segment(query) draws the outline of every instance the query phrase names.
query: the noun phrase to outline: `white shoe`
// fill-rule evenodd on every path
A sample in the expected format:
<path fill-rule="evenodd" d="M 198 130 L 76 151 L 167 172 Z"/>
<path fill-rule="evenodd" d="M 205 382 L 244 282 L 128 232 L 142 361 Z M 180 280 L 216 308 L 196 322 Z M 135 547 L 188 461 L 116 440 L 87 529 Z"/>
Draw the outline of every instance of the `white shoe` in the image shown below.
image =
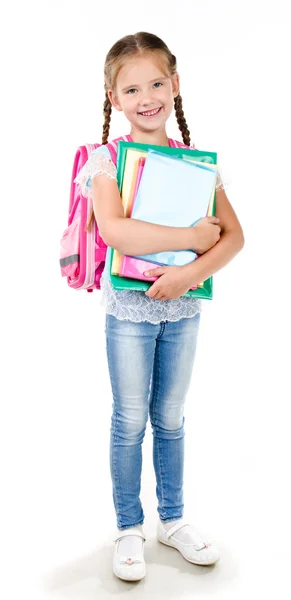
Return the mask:
<path fill-rule="evenodd" d="M 144 543 L 146 539 L 141 526 L 134 527 L 123 530 L 119 530 L 114 540 L 115 541 L 115 545 L 113 561 L 113 571 L 116 576 L 125 581 L 137 581 L 143 578 L 146 573 L 146 564 L 144 558 Z M 122 553 L 122 538 L 127 537 L 128 536 L 133 536 L 133 542 L 137 543 L 137 538 L 141 538 L 141 548 L 139 552 L 130 553 L 126 555 Z"/>
<path fill-rule="evenodd" d="M 202 537 L 193 526 L 180 519 L 174 526 L 167 530 L 165 528 L 161 521 L 158 522 L 157 535 L 158 541 L 166 545 L 179 550 L 183 557 L 189 562 L 200 565 L 211 565 L 218 561 L 220 557 L 218 549 L 213 543 L 202 538 Z M 187 543 L 180 541 L 175 534 L 179 530 L 181 530 L 181 534 L 184 527 L 184 536 L 187 540 Z"/>

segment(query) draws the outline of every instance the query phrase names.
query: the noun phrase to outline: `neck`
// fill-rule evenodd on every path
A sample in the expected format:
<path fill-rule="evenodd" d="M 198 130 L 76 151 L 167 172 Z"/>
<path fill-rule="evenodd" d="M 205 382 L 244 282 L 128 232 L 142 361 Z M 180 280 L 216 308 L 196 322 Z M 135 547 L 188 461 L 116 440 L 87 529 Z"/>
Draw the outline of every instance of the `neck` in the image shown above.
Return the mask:
<path fill-rule="evenodd" d="M 169 146 L 168 137 L 165 130 L 160 131 L 148 132 L 137 130 L 132 127 L 131 130 L 130 135 L 132 139 L 135 143 L 147 144 L 163 146 Z"/>

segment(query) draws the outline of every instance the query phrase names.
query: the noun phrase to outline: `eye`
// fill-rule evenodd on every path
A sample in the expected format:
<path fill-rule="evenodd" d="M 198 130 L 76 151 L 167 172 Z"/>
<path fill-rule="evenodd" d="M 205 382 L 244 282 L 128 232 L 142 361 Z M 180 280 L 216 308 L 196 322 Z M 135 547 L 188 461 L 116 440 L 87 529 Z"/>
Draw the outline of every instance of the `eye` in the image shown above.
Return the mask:
<path fill-rule="evenodd" d="M 135 88 L 132 88 L 126 92 L 126 94 L 130 94 L 131 96 L 130 92 L 132 91 L 135 91 Z"/>
<path fill-rule="evenodd" d="M 159 85 L 164 85 L 160 82 L 156 82 L 155 84 L 154 82 L 154 87 L 156 85 L 161 86 Z"/>

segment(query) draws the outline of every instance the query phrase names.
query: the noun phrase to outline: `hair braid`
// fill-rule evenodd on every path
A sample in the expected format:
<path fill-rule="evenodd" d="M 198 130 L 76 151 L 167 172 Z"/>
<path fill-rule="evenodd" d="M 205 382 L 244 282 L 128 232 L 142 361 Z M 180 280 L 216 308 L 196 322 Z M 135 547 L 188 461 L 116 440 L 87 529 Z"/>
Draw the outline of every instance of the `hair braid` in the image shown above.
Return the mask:
<path fill-rule="evenodd" d="M 109 131 L 110 127 L 111 113 L 112 109 L 110 101 L 106 90 L 106 95 L 103 108 L 103 113 L 105 118 L 103 126 L 103 129 L 102 144 L 106 144 L 108 140 Z M 94 219 L 94 212 L 92 207 L 92 209 L 87 224 L 85 228 L 85 231 L 89 232 L 92 223 Z"/>
<path fill-rule="evenodd" d="M 111 103 L 108 96 L 107 91 L 106 91 L 104 104 L 103 107 L 103 113 L 105 118 L 104 121 L 103 127 L 102 144 L 106 144 L 107 143 L 109 134 L 111 117 L 112 107 Z"/>
<path fill-rule="evenodd" d="M 182 106 L 182 98 L 180 94 L 179 94 L 174 98 L 174 103 L 175 111 L 179 129 L 182 133 L 183 141 L 185 145 L 190 146 L 190 132 L 187 125 L 186 120 L 184 116 L 184 112 Z"/>

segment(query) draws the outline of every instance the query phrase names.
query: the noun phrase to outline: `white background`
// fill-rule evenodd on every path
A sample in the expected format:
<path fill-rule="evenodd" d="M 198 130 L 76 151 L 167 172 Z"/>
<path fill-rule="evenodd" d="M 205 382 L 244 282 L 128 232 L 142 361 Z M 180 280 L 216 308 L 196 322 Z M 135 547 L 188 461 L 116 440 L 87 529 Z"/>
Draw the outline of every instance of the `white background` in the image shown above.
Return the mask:
<path fill-rule="evenodd" d="M 2 375 L 1 408 L 1 596 L 7 600 L 13 597 L 79 599 L 121 597 L 158 598 L 203 598 L 211 594 L 214 599 L 290 596 L 290 442 L 289 438 L 290 368 L 290 98 L 288 88 L 290 69 L 290 20 L 287 2 L 209 0 L 142 2 L 124 0 L 115 4 L 88 0 L 10 2 L 1 9 L 2 106 L 1 110 L 2 166 L 1 230 L 2 256 L 1 306 Z M 142 30 L 160 35 L 177 57 L 185 116 L 197 149 L 216 150 L 228 188 L 228 196 L 243 226 L 246 241 L 244 249 L 233 262 L 214 277 L 214 302 L 205 301 L 193 378 L 185 410 L 186 421 L 185 512 L 200 531 L 211 536 L 221 548 L 221 559 L 215 567 L 201 568 L 186 562 L 179 553 L 156 543 L 155 532 L 157 518 L 151 432 L 149 422 L 143 449 L 142 500 L 145 513 L 147 576 L 138 586 L 122 582 L 112 575 L 113 536 L 115 524 L 109 469 L 109 434 L 112 402 L 105 350 L 104 321 L 99 294 L 69 289 L 59 270 L 59 240 L 66 226 L 71 170 L 77 146 L 101 141 L 103 118 L 103 66 L 106 53 L 119 37 Z M 114 110 L 110 138 L 130 132 L 124 117 Z M 168 124 L 168 135 L 181 139 L 173 114 Z"/>

